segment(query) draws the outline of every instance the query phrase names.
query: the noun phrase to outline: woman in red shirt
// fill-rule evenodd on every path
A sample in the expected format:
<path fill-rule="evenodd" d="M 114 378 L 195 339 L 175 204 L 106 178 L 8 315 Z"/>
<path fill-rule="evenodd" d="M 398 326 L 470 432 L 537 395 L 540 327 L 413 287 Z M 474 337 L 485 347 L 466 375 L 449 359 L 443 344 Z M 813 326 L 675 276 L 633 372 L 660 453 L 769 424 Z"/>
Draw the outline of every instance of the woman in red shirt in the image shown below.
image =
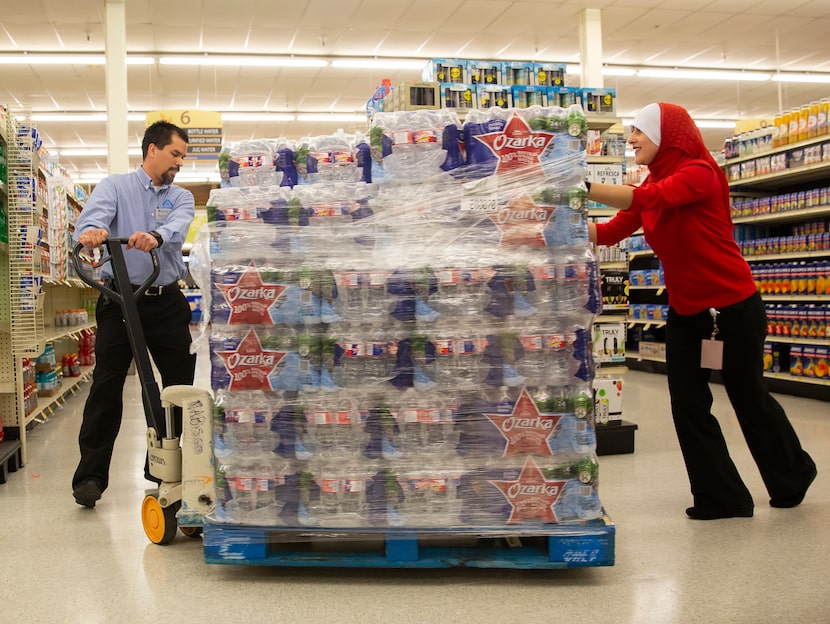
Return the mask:
<path fill-rule="evenodd" d="M 639 187 L 589 184 L 588 198 L 622 210 L 609 222 L 590 226 L 591 240 L 600 245 L 613 245 L 641 228 L 648 242 L 662 263 L 670 307 L 666 328 L 667 371 L 674 423 L 690 481 L 694 504 L 685 511 L 690 518 L 702 520 L 753 516 L 754 501 L 731 459 L 717 419 L 711 414 L 712 396 L 708 385 L 711 369 L 719 366 L 700 354 L 717 326 L 717 347 L 722 346 L 721 375 L 728 396 L 774 507 L 793 507 L 800 504 L 816 475 L 816 465 L 802 447 L 782 407 L 769 393 L 763 378 L 763 347 L 766 336 L 765 311 L 748 266 L 733 238 L 728 184 L 724 174 L 705 147 L 699 131 L 685 109 L 674 104 L 656 103 L 644 107 L 635 117 L 628 142 L 635 152 L 635 163 L 649 166 L 649 175 Z"/>

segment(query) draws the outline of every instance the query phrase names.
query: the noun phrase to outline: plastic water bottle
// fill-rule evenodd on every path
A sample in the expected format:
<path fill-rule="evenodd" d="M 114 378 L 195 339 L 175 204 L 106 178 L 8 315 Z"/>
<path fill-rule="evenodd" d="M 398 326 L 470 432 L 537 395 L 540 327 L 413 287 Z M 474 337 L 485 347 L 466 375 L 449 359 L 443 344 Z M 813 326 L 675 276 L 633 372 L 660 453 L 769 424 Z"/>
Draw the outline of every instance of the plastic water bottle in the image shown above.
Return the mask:
<path fill-rule="evenodd" d="M 362 384 L 379 384 L 388 380 L 392 375 L 390 342 L 383 327 L 379 324 L 371 326 L 367 332 L 366 340 L 363 347 L 363 359 Z"/>
<path fill-rule="evenodd" d="M 544 333 L 541 329 L 530 325 L 523 332 L 519 339 L 521 343 L 523 352 L 521 359 L 517 363 L 518 369 L 525 378 L 527 386 L 541 386 L 546 384 L 548 377 L 548 344 Z"/>
<path fill-rule="evenodd" d="M 347 270 L 343 271 L 335 271 L 334 276 L 337 289 L 336 308 L 337 313 L 342 317 L 348 320 L 357 321 L 361 320 L 364 313 L 364 301 L 363 286 L 366 280 L 366 274 L 358 270 Z"/>
<path fill-rule="evenodd" d="M 363 287 L 364 300 L 363 303 L 363 317 L 368 320 L 372 320 L 387 321 L 391 310 L 392 298 L 387 290 L 387 281 L 389 273 L 383 270 L 371 270 L 364 274 Z"/>

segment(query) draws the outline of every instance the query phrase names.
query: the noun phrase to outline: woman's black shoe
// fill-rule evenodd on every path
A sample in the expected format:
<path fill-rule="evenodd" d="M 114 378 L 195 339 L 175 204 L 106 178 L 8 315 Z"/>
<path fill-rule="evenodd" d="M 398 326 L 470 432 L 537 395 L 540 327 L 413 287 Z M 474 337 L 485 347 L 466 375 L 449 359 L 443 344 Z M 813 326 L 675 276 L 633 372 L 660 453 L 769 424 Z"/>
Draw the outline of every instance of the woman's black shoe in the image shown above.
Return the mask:
<path fill-rule="evenodd" d="M 706 509 L 692 506 L 686 509 L 686 513 L 689 518 L 697 520 L 710 520 L 737 517 L 752 517 L 755 509 L 751 506 L 742 507 L 731 509 Z"/>

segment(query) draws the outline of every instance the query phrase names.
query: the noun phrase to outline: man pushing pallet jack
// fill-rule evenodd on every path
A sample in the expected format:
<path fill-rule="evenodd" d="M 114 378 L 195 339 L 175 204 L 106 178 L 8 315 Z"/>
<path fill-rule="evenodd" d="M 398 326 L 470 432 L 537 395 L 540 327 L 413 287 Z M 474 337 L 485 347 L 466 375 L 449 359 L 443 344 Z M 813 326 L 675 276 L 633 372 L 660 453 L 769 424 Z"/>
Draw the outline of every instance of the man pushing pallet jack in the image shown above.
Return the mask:
<path fill-rule="evenodd" d="M 87 264 L 81 258 L 82 244 L 76 245 L 72 259 L 79 277 L 87 284 L 120 304 L 142 390 L 142 400 L 148 424 L 147 439 L 149 473 L 160 481 L 157 493 L 148 494 L 142 502 L 141 517 L 146 536 L 155 544 L 167 544 L 173 540 L 178 527 L 187 536 L 200 536 L 204 516 L 214 508 L 214 473 L 211 448 L 212 442 L 211 423 L 213 403 L 209 392 L 192 386 L 182 385 L 169 386 L 160 392 L 153 371 L 138 310 L 137 303 L 160 273 L 156 250 L 149 251 L 153 265 L 153 272 L 145 283 L 135 288 L 131 285 L 122 246 L 128 244 L 128 239 L 110 238 L 105 241 L 106 255 L 92 265 L 92 270 L 110 262 L 114 282 L 112 288 L 92 278 Z M 182 438 L 176 437 L 174 409 L 182 408 Z"/>

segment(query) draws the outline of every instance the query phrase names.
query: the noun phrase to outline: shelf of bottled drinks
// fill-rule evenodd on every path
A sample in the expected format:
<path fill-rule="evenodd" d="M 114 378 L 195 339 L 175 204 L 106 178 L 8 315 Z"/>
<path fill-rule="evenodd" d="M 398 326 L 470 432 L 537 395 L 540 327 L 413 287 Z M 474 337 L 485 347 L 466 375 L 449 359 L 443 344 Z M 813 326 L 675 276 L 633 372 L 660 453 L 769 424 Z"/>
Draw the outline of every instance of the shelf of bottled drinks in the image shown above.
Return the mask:
<path fill-rule="evenodd" d="M 226 148 L 225 187 L 213 191 L 208 203 L 210 223 L 200 231 L 190 256 L 191 273 L 204 288 L 199 347 L 209 350 L 215 406 L 213 452 L 216 474 L 216 508 L 204 523 L 205 558 L 211 563 L 252 563 L 272 565 L 557 567 L 613 564 L 614 527 L 600 502 L 593 395 L 592 322 L 601 309 L 597 263 L 588 240 L 585 188 L 587 122 L 580 106 L 470 110 L 462 124 L 451 110 L 375 113 L 368 132 L 314 137 L 301 142 L 273 139 L 243 142 Z M 374 544 L 367 552 L 358 548 L 367 538 Z"/>

